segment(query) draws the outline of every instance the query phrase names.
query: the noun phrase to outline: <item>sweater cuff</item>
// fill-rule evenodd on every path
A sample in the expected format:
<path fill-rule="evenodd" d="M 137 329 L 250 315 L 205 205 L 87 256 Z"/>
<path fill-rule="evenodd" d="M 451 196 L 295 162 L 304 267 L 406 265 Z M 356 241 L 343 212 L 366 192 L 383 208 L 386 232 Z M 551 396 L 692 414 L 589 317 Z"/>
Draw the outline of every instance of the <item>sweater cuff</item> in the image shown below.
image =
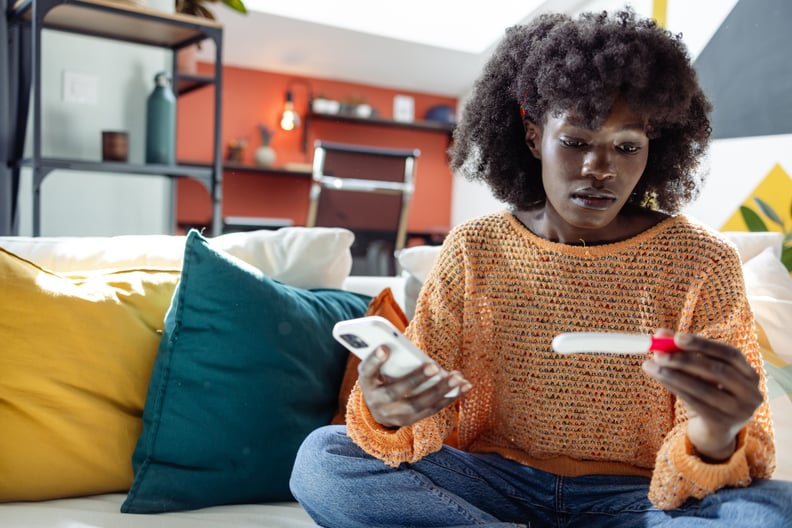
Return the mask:
<path fill-rule="evenodd" d="M 372 415 L 364 399 L 361 391 L 357 389 L 352 392 L 348 405 L 346 418 L 347 434 L 359 447 L 372 456 L 381 460 L 394 468 L 403 462 L 413 462 L 413 432 L 411 427 L 402 427 L 395 429 L 386 427 L 376 421 Z"/>
<path fill-rule="evenodd" d="M 695 447 L 686 435 L 680 436 L 671 449 L 670 458 L 671 463 L 684 477 L 697 486 L 709 492 L 713 492 L 725 486 L 744 486 L 751 482 L 745 449 L 747 429 L 743 428 L 737 436 L 736 449 L 729 459 L 723 462 L 714 464 L 705 462 L 697 455 Z"/>

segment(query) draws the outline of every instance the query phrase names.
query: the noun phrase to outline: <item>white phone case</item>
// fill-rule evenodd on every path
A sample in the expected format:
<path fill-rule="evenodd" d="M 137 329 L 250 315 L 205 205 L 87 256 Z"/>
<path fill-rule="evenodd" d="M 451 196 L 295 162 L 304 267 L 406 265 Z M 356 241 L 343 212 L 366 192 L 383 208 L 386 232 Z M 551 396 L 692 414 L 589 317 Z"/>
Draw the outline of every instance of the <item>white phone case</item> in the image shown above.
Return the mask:
<path fill-rule="evenodd" d="M 387 376 L 395 378 L 406 375 L 422 365 L 434 361 L 416 346 L 391 323 L 385 318 L 378 316 L 368 316 L 354 319 L 342 321 L 335 324 L 332 333 L 335 339 L 362 360 L 380 346 L 387 345 L 391 354 L 382 367 L 382 373 Z M 442 371 L 417 388 L 417 392 L 427 388 L 438 381 L 446 374 Z M 459 391 L 455 388 L 446 395 L 455 396 Z"/>

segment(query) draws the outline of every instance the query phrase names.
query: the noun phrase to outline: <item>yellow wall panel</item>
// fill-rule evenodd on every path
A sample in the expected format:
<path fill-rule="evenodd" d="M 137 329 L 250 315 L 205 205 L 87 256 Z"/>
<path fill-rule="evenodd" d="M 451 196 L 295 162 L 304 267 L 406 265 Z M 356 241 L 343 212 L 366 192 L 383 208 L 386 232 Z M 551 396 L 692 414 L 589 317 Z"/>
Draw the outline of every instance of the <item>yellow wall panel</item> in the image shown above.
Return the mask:
<path fill-rule="evenodd" d="M 790 210 L 792 206 L 792 179 L 780 164 L 776 164 L 754 190 L 741 205 L 749 207 L 759 215 L 771 231 L 782 231 L 780 227 L 763 214 L 752 198 L 757 197 L 767 203 L 781 218 L 788 230 L 792 227 L 792 217 Z M 749 231 L 738 209 L 721 227 L 721 231 Z"/>

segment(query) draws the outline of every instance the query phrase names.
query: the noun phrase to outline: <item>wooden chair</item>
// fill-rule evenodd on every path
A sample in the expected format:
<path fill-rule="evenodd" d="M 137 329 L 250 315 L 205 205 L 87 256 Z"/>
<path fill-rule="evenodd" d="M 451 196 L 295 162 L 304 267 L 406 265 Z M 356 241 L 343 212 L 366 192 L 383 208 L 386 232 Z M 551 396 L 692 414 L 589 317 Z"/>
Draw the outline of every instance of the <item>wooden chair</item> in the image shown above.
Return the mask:
<path fill-rule="evenodd" d="M 356 238 L 352 248 L 353 260 L 352 275 L 394 275 L 396 271 L 395 253 L 404 247 L 407 236 L 407 221 L 414 188 L 414 177 L 417 159 L 420 153 L 418 149 L 406 150 L 334 143 L 319 140 L 315 141 L 309 208 L 305 226 L 344 227 L 354 232 Z"/>

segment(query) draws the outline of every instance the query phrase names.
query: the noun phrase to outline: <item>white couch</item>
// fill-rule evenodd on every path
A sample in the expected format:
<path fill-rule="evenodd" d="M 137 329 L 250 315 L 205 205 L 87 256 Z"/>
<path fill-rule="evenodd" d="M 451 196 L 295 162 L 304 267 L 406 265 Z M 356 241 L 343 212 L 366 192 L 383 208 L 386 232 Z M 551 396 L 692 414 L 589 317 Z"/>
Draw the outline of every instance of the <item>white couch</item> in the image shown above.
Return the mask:
<path fill-rule="evenodd" d="M 218 252 L 226 252 L 279 281 L 301 288 L 338 288 L 374 296 L 389 286 L 397 302 L 410 314 L 419 288 L 435 258 L 438 247 L 419 247 L 406 250 L 399 256 L 403 271 L 400 277 L 350 277 L 351 261 L 349 250 L 352 240 L 351 234 L 343 230 L 316 228 L 285 228 L 276 232 L 269 231 L 224 235 L 208 241 Z M 219 505 L 194 510 L 144 515 L 119 513 L 127 496 L 123 489 L 75 496 L 50 497 L 46 500 L 17 500 L 0 503 L 0 527 L 92 528 L 205 527 L 299 527 L 316 526 L 295 502 L 284 501 L 264 504 Z M 9 273 L 16 273 L 21 266 L 35 288 L 53 278 L 48 271 L 39 270 L 37 265 L 74 281 L 76 276 L 85 277 L 111 269 L 170 270 L 178 275 L 182 265 L 185 237 L 151 236 L 100 238 L 50 238 L 0 237 L 0 288 L 9 282 Z M 792 412 L 790 377 L 792 350 L 784 333 L 792 324 L 792 279 L 776 265 L 780 239 L 772 235 L 735 234 L 732 239 L 737 245 L 745 264 L 746 282 L 759 319 L 774 351 L 771 383 L 773 412 L 777 433 L 778 467 L 775 477 L 792 480 Z M 3 473 L 11 455 L 0 448 L 0 502 L 8 489 L 13 496 L 14 486 Z M 10 412 L 8 386 L 0 370 L 0 420 Z M 0 289 L 0 314 L 25 301 L 9 298 L 7 289 Z M 19 322 L 0 321 L 0 334 Z M 54 467 L 50 476 L 53 481 L 63 478 Z M 132 417 L 138 421 L 140 409 L 132 409 Z M 2 267 L 3 258 L 17 268 Z M 134 446 L 127 446 L 120 451 L 129 453 Z M 45 320 L 31 323 L 45 325 Z M 8 430 L 0 424 L 5 436 Z M 33 483 L 33 496 L 38 491 Z"/>

